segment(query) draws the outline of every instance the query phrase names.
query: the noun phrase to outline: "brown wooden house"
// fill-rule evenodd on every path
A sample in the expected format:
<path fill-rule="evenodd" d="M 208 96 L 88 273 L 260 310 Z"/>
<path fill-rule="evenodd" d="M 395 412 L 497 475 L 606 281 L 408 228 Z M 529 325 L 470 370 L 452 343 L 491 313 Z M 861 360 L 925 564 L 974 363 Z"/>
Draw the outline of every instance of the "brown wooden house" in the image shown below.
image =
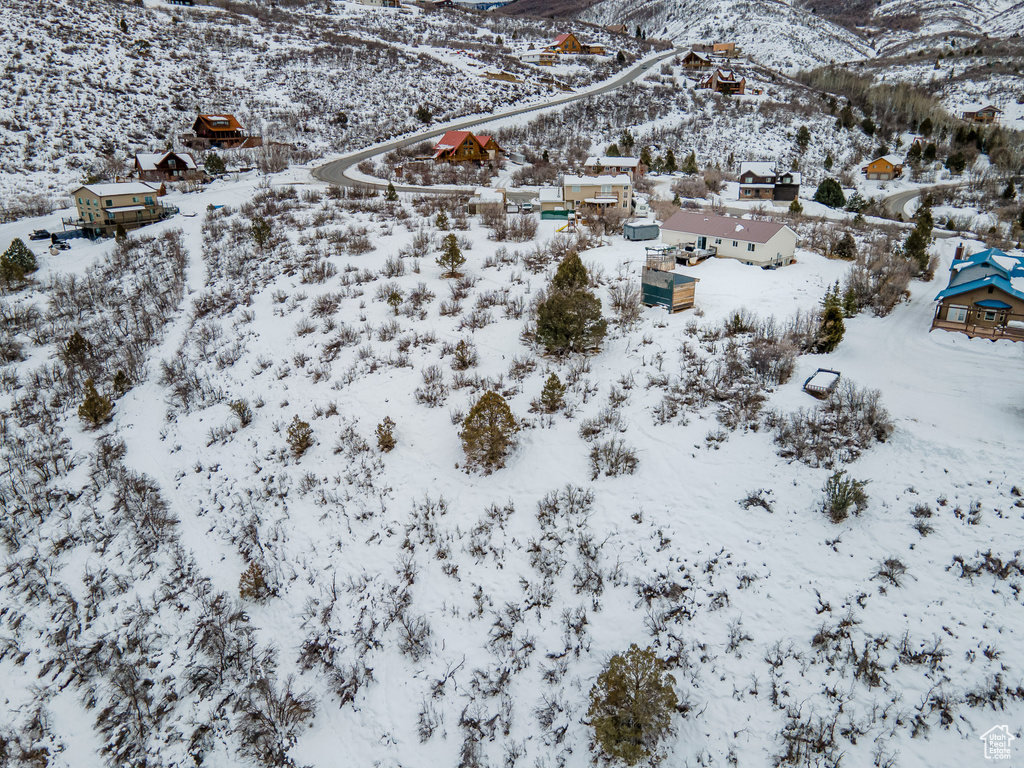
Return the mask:
<path fill-rule="evenodd" d="M 202 149 L 212 148 L 217 149 L 233 149 L 258 147 L 262 145 L 262 138 L 247 135 L 246 131 L 233 115 L 207 115 L 199 114 L 192 127 L 192 134 L 188 134 L 181 137 L 183 143 L 191 148 Z"/>
<path fill-rule="evenodd" d="M 187 153 L 163 152 L 165 153 L 136 153 L 135 158 L 135 174 L 141 181 L 178 181 L 199 171 L 193 156 Z"/>
<path fill-rule="evenodd" d="M 436 144 L 433 157 L 434 161 L 453 162 L 474 162 L 481 163 L 501 160 L 503 151 L 492 136 L 477 136 L 469 131 L 447 131 Z"/>
<path fill-rule="evenodd" d="M 931 328 L 965 333 L 971 337 L 1024 341 L 1024 257 L 1010 256 L 994 247 L 964 258 L 953 258 L 948 286 L 936 296 L 937 305 Z"/>
<path fill-rule="evenodd" d="M 961 118 L 966 121 L 976 124 L 991 124 L 997 121 L 1002 110 L 990 104 L 985 106 L 977 105 L 972 105 L 965 108 L 961 113 Z"/>
<path fill-rule="evenodd" d="M 740 77 L 735 71 L 728 70 L 717 69 L 702 80 L 697 87 L 700 89 L 710 89 L 724 95 L 744 95 L 746 84 L 745 78 Z"/>
<path fill-rule="evenodd" d="M 584 53 L 584 47 L 572 32 L 559 35 L 548 47 L 551 50 L 564 54 L 580 54 Z"/>
<path fill-rule="evenodd" d="M 692 70 L 704 70 L 709 69 L 713 66 L 710 57 L 704 53 L 699 52 L 691 49 L 682 59 L 682 65 L 686 68 Z"/>

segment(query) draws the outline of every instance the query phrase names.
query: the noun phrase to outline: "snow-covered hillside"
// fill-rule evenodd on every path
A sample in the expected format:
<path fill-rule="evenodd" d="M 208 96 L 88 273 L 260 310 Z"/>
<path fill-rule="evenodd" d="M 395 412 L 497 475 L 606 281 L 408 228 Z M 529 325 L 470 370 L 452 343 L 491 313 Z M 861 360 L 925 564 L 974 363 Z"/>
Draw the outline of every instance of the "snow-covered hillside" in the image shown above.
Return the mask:
<path fill-rule="evenodd" d="M 209 6 L 181 7 L 153 1 L 147 5 L 107 2 L 85 4 L 43 0 L 10 0 L 0 11 L 0 60 L 5 62 L 0 92 L 0 211 L 31 208 L 32 199 L 58 200 L 91 172 L 109 173 L 138 151 L 163 150 L 191 126 L 197 112 L 227 111 L 236 115 L 248 129 L 270 140 L 297 146 L 300 158 L 364 146 L 422 126 L 412 114 L 422 104 L 440 121 L 467 114 L 485 113 L 560 91 L 536 69 L 519 63 L 513 48 L 551 40 L 558 28 L 549 23 L 451 12 L 423 13 L 417 6 L 400 11 L 339 2 L 268 11 L 246 6 L 250 13 L 234 13 Z M 612 57 L 561 74 L 562 81 L 577 87 L 608 76 L 617 65 Z M 518 75 L 520 82 L 483 79 L 482 73 L 501 69 Z M 633 56 L 641 45 L 625 38 L 615 46 Z M 597 42 L 612 41 L 595 33 Z"/>
<path fill-rule="evenodd" d="M 780 70 L 807 68 L 829 63 L 857 60 L 874 55 L 869 44 L 847 29 L 786 3 L 773 0 L 703 0 L 662 2 L 653 0 L 604 0 L 582 13 L 580 18 L 602 24 L 626 24 L 631 31 L 639 25 L 650 38 L 668 38 L 681 45 L 722 41 L 735 42 L 747 56 L 767 66 Z"/>
<path fill-rule="evenodd" d="M 606 659 L 635 641 L 669 660 L 683 708 L 667 746 L 669 765 L 811 765 L 836 760 L 910 768 L 980 763 L 980 733 L 1021 716 L 1020 475 L 1019 348 L 928 330 L 938 278 L 885 318 L 856 317 L 833 355 L 796 357 L 791 375 L 772 365 L 786 324 L 811 310 L 848 267 L 801 249 L 796 265 L 772 272 L 714 259 L 688 272 L 699 279 L 696 311 L 678 315 L 645 308 L 637 326 L 615 325 L 600 354 L 563 360 L 545 357 L 519 337 L 534 299 L 571 243 L 544 221 L 536 243 L 496 244 L 478 222 L 449 213 L 467 260 L 461 281 L 441 278 L 434 201 L 389 203 L 308 185 L 295 172 L 266 184 L 253 174 L 172 199 L 184 214 L 121 245 L 80 241 L 58 258 L 44 254 L 36 286 L 4 298 L 4 573 L 0 595 L 0 736 L 14 755 L 45 747 L 50 766 L 267 765 L 352 765 L 589 766 L 588 691 Z M 862 437 L 810 458 L 779 437 L 782 418 L 818 407 L 799 386 L 818 366 L 834 368 L 859 387 L 877 387 L 896 428 L 883 444 Z M 465 473 L 457 422 L 488 388 L 502 392 L 525 427 L 507 467 L 485 476 Z M 609 316 L 612 292 L 636 280 L 645 245 L 614 237 L 581 253 Z M 821 514 L 822 485 L 840 467 L 867 483 L 868 509 L 837 526 Z M 75 412 L 85 376 L 116 396 L 112 424 L 87 432 Z M 530 409 L 552 371 L 567 384 L 567 410 L 548 416 Z M 636 453 L 636 471 L 616 474 L 599 462 L 608 446 Z M 297 457 L 287 441 L 295 417 L 310 424 L 314 445 Z M 396 449 L 382 454 L 373 433 L 386 416 L 395 421 Z M 51 221 L 0 224 L 0 242 Z M 252 224 L 269 222 L 270 240 L 254 241 Z M 938 248 L 947 265 L 954 241 Z"/>

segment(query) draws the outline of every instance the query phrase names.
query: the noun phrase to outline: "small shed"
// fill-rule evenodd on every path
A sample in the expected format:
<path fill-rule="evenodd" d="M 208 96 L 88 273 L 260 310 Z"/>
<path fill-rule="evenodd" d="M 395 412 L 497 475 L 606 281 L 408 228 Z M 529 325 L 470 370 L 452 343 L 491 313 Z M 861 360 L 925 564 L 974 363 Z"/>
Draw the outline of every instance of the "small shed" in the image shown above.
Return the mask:
<path fill-rule="evenodd" d="M 814 374 L 805 381 L 803 388 L 806 392 L 819 399 L 826 399 L 837 387 L 841 377 L 841 373 L 830 369 L 823 369 L 819 368 Z"/>
<path fill-rule="evenodd" d="M 699 279 L 679 274 L 658 267 L 663 263 L 656 259 L 649 259 L 648 265 L 643 268 L 642 279 L 642 302 L 647 306 L 665 306 L 671 314 L 693 307 L 695 302 L 695 287 Z"/>
<path fill-rule="evenodd" d="M 657 222 L 649 221 L 635 221 L 625 223 L 623 229 L 623 235 L 626 240 L 635 241 L 642 241 L 659 239 L 660 233 L 660 228 Z"/>

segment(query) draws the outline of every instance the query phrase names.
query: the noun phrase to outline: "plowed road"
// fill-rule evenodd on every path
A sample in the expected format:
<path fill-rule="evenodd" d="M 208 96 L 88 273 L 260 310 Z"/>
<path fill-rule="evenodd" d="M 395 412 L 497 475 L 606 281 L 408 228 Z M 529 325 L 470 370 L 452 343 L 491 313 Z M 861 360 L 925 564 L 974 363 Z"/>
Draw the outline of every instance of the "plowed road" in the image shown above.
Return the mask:
<path fill-rule="evenodd" d="M 571 93 L 543 102 L 531 104 L 495 114 L 475 117 L 450 122 L 441 127 L 432 128 L 373 146 L 344 156 L 313 169 L 312 174 L 317 180 L 341 186 L 354 186 L 386 189 L 387 183 L 371 182 L 350 177 L 347 172 L 360 162 L 395 149 L 442 135 L 447 131 L 473 128 L 490 122 L 566 104 L 577 100 L 611 92 L 635 80 L 661 61 L 679 53 L 681 49 L 672 49 L 649 58 L 642 60 L 619 76 L 605 83 L 585 91 Z M 424 187 L 412 185 L 394 185 L 397 191 L 439 194 L 447 194 L 453 192 L 473 192 L 473 188 L 451 187 Z M 515 199 L 515 190 L 510 190 L 509 199 Z M 523 200 L 533 195 L 523 192 Z"/>

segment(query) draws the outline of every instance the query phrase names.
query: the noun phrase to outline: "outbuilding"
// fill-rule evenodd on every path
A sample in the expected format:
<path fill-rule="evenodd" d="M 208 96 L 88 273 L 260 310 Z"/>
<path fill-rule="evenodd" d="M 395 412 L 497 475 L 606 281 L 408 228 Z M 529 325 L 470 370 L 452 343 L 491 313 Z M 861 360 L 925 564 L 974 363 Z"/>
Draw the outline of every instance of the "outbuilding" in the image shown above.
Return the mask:
<path fill-rule="evenodd" d="M 626 240 L 636 241 L 657 240 L 661 231 L 659 226 L 656 222 L 650 221 L 634 221 L 623 224 L 623 235 Z"/>

